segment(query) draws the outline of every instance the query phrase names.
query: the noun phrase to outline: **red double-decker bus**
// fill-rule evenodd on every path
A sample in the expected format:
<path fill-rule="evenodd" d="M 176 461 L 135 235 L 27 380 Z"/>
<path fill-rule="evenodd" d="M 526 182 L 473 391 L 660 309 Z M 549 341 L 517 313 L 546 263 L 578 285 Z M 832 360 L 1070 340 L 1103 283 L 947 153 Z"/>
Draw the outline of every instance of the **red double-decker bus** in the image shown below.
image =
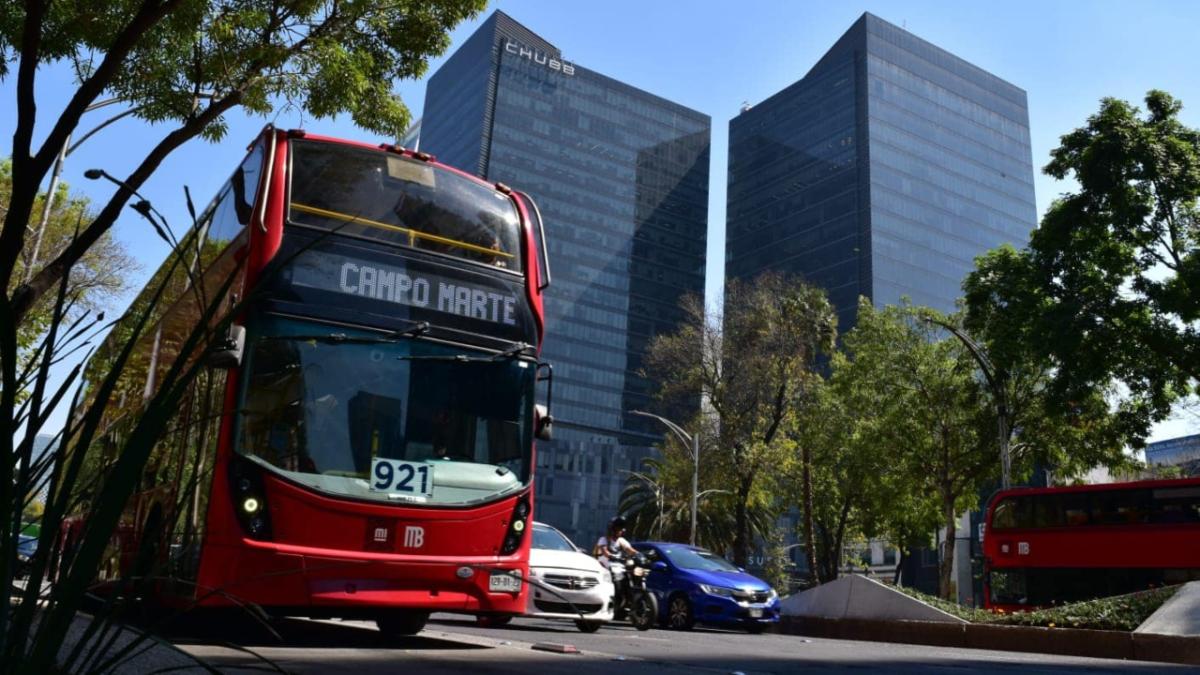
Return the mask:
<path fill-rule="evenodd" d="M 987 608 L 1024 609 L 1122 594 L 1200 578 L 1200 478 L 1061 487 L 1012 489 L 997 492 L 990 501 L 984 532 L 985 600 Z"/>
<path fill-rule="evenodd" d="M 168 433 L 157 445 L 113 540 L 98 582 L 126 579 L 148 543 L 159 543 L 161 564 L 153 593 L 162 602 L 208 606 L 251 602 L 280 615 L 374 619 L 385 633 L 410 634 L 421 629 L 431 611 L 518 615 L 526 604 L 534 438 L 549 437 L 548 406 L 535 405 L 535 391 L 550 369 L 536 359 L 543 333 L 542 292 L 549 280 L 539 212 L 528 196 L 436 163 L 433 157 L 385 144 L 375 146 L 268 128 L 251 144 L 248 155 L 94 358 L 106 364 L 131 336 L 138 342 L 105 414 L 101 439 L 88 450 L 87 471 L 100 472 L 111 463 L 144 400 L 154 393 L 199 320 L 203 306 L 232 274 L 234 282 L 227 305 L 238 313 L 227 339 L 201 356 L 208 364 L 192 382 Z M 160 284 L 166 287 L 146 327 L 135 335 L 133 323 Z"/>

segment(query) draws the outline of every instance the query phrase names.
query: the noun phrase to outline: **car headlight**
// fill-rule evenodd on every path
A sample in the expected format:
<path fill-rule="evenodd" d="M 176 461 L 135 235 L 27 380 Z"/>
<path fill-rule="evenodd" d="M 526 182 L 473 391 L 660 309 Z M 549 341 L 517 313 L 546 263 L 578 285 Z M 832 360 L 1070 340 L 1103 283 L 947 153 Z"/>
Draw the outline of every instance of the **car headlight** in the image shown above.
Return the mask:
<path fill-rule="evenodd" d="M 606 583 L 612 583 L 613 581 L 611 573 L 607 570 L 603 570 L 601 574 L 601 579 Z"/>
<path fill-rule="evenodd" d="M 734 590 L 733 589 L 716 586 L 713 586 L 705 584 L 698 584 L 699 588 L 704 592 L 710 595 L 732 598 Z"/>
<path fill-rule="evenodd" d="M 769 600 L 773 600 L 777 598 L 778 594 L 774 588 L 770 588 L 769 591 Z"/>

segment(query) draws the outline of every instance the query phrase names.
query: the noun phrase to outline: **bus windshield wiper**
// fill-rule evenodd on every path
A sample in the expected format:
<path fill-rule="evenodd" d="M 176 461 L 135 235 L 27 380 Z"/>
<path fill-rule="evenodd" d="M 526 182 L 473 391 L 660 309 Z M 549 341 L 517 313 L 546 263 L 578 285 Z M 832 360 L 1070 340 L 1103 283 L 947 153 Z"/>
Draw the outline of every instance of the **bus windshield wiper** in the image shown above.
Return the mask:
<path fill-rule="evenodd" d="M 498 353 L 488 358 L 489 361 L 498 361 L 511 359 L 524 355 L 535 348 L 533 346 L 523 342 L 519 342 L 507 350 Z"/>
<path fill-rule="evenodd" d="M 428 332 L 430 328 L 429 323 L 425 321 L 413 322 L 405 328 L 390 332 L 380 336 L 369 336 L 349 335 L 339 332 L 333 332 L 325 334 L 283 335 L 263 336 L 259 339 L 270 340 L 309 341 L 337 344 L 370 344 L 393 343 L 402 338 L 414 338 Z"/>
<path fill-rule="evenodd" d="M 535 348 L 531 345 L 521 342 L 509 349 L 490 356 L 482 357 L 463 354 L 445 355 L 408 355 L 396 357 L 400 360 L 417 361 L 438 361 L 460 363 L 492 363 L 507 360 L 522 356 Z"/>

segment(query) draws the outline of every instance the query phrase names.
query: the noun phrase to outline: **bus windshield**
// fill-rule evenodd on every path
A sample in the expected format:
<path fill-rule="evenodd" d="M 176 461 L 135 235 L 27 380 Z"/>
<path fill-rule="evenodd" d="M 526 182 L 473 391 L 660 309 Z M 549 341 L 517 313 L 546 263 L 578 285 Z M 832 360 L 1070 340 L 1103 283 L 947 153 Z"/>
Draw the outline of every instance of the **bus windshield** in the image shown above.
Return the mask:
<path fill-rule="evenodd" d="M 521 270 L 519 213 L 511 198 L 496 190 L 438 166 L 389 152 L 326 142 L 293 141 L 289 222 L 443 254 L 517 272 Z"/>
<path fill-rule="evenodd" d="M 354 333 L 349 339 L 323 340 L 329 327 L 268 316 L 249 327 L 251 339 L 240 406 L 237 434 L 238 451 L 296 482 L 328 493 L 382 501 L 398 499 L 402 496 L 373 490 L 369 481 L 373 461 L 380 458 L 427 465 L 432 477 L 429 495 L 401 497 L 408 503 L 459 504 L 476 502 L 516 490 L 527 482 L 530 472 L 532 404 L 536 369 L 533 362 L 514 357 L 489 360 L 482 352 L 468 354 L 479 358 L 453 360 L 465 351 L 418 339 L 372 340 L 370 334 Z"/>

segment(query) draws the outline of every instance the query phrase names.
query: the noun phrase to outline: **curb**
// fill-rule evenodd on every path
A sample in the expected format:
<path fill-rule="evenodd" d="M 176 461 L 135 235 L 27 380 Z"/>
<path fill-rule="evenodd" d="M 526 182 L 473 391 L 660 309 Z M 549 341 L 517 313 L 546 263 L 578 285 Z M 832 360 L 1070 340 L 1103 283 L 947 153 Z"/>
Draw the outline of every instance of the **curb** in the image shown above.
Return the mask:
<path fill-rule="evenodd" d="M 955 624 L 915 621 L 894 621 L 859 619 L 833 619 L 809 617 L 783 617 L 778 629 L 779 633 L 824 638 L 1036 653 L 1200 665 L 1200 637 L 1163 635 L 1114 631 L 979 624 Z"/>

